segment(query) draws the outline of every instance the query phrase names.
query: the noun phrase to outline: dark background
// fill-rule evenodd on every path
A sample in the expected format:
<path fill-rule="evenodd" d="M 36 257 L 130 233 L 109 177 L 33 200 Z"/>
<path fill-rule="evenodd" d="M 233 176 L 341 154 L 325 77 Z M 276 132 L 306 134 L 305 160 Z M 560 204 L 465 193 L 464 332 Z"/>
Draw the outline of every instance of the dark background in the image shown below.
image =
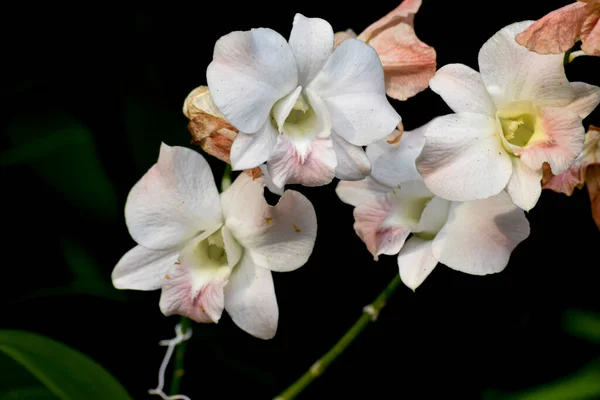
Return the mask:
<path fill-rule="evenodd" d="M 130 188 L 157 159 L 160 143 L 189 146 L 190 137 L 181 107 L 188 92 L 206 82 L 205 73 L 216 39 L 230 31 L 269 26 L 288 37 L 295 12 L 328 20 L 336 31 L 352 28 L 358 33 L 399 4 L 394 1 L 326 4 L 322 1 L 236 4 L 220 1 L 132 9 L 76 6 L 14 10 L 2 25 L 5 46 L 1 78 L 2 119 L 1 154 L 3 229 L 0 328 L 21 329 L 41 333 L 71 346 L 95 359 L 119 379 L 135 399 L 151 398 L 146 391 L 156 386 L 158 369 L 165 350 L 157 342 L 172 337 L 177 317 L 164 318 L 158 307 L 159 292 L 116 291 L 110 283 L 110 274 L 118 259 L 135 244 L 126 229 L 122 210 Z M 566 310 L 600 311 L 598 269 L 599 232 L 592 220 L 586 189 L 570 197 L 545 191 L 537 206 L 528 215 L 532 235 L 514 251 L 504 272 L 486 277 L 470 276 L 439 265 L 415 293 L 402 285 L 377 320 L 300 398 L 479 398 L 490 389 L 509 392 L 544 384 L 569 375 L 600 355 L 597 346 L 566 333 L 563 321 Z M 362 310 L 398 271 L 395 257 L 383 257 L 375 263 L 353 230 L 352 208 L 335 197 L 335 183 L 321 188 L 297 188 L 315 204 L 319 225 L 316 247 L 308 263 L 296 272 L 273 275 L 280 309 L 279 329 L 274 340 L 262 341 L 242 332 L 225 313 L 218 325 L 194 325 L 194 335 L 189 344 L 181 392 L 195 399 L 252 397 L 268 400 L 294 381 L 352 325 Z M 510 0 L 498 2 L 428 0 L 416 16 L 416 35 L 437 50 L 438 67 L 459 61 L 477 69 L 477 53 L 484 42 L 505 25 L 527 19 L 537 19 L 566 2 Z M 449 110 L 439 96 L 428 90 L 405 102 L 393 101 L 408 131 Z M 582 57 L 566 67 L 568 78 L 599 85 L 600 58 Z M 600 113 L 597 109 L 584 123 L 600 125 Z M 224 164 L 209 159 L 218 180 Z"/>

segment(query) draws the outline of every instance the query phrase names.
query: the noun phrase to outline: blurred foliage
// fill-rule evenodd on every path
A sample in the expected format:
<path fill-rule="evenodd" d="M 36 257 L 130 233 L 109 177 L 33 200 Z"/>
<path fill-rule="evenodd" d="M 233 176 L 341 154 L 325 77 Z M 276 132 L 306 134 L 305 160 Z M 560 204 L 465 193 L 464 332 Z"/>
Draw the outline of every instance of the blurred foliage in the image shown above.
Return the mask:
<path fill-rule="evenodd" d="M 16 116 L 7 129 L 7 134 L 13 146 L 0 154 L 0 166 L 7 166 L 17 164 L 26 164 L 50 186 L 63 195 L 75 206 L 104 220 L 115 220 L 117 209 L 117 201 L 114 188 L 99 159 L 92 134 L 85 126 L 71 115 L 60 112 L 37 112 Z"/>
<path fill-rule="evenodd" d="M 0 335 L 0 351 L 7 355 L 37 379 L 47 390 L 39 386 L 16 387 L 14 379 L 11 373 L 11 388 L 2 393 L 3 399 L 39 399 L 84 400 L 127 400 L 131 399 L 124 388 L 105 370 L 92 359 L 65 345 L 40 335 L 22 331 L 12 330 L 1 330 Z M 9 371 L 5 364 L 2 371 Z M 50 398 L 50 392 L 55 396 Z M 13 365 L 10 370 L 15 370 Z"/>
<path fill-rule="evenodd" d="M 563 321 L 565 329 L 569 334 L 593 343 L 600 344 L 600 314 L 581 310 L 567 310 L 564 315 L 564 321 Z M 597 377 L 600 385 L 600 373 Z"/>

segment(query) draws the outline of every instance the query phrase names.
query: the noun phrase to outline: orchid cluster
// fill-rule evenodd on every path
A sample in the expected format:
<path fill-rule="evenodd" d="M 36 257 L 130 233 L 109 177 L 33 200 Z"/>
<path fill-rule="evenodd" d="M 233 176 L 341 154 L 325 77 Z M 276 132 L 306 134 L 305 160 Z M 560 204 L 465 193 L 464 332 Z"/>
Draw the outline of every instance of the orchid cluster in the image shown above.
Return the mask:
<path fill-rule="evenodd" d="M 501 29 L 480 47 L 477 71 L 462 64 L 451 64 L 436 68 L 436 50 L 417 39 L 413 21 L 422 1 L 407 0 L 357 36 L 352 30 L 335 33 L 328 21 L 295 14 L 289 39 L 266 27 L 232 32 L 218 39 L 206 76 L 207 85 L 192 90 L 183 104 L 194 143 L 241 174 L 220 194 L 207 161 L 195 150 L 162 144 L 157 162 L 132 188 L 125 207 L 126 226 L 138 245 L 122 257 L 113 271 L 113 284 L 119 289 L 162 290 L 159 307 L 165 315 L 179 314 L 201 323 L 217 323 L 225 309 L 239 328 L 260 339 L 271 339 L 276 333 L 279 312 L 271 272 L 290 272 L 307 263 L 318 235 L 316 213 L 308 198 L 286 185 L 323 186 L 338 178 L 336 192 L 342 202 L 353 205 L 354 229 L 376 261 L 380 255 L 396 255 L 400 278 L 406 286 L 415 291 L 439 263 L 468 274 L 483 275 L 503 271 L 514 249 L 530 235 L 526 213 L 535 207 L 544 187 L 568 194 L 587 184 L 594 219 L 600 228 L 600 129 L 590 126 L 587 134 L 583 121 L 600 103 L 600 87 L 582 82 L 569 82 L 565 74 L 565 53 L 580 39 L 583 54 L 600 56 L 600 1 L 576 2 L 536 21 L 517 22 Z M 440 96 L 454 113 L 437 117 L 418 129 L 404 131 L 402 120 L 390 101 L 403 101 L 428 88 Z M 281 197 L 273 207 L 264 198 L 264 188 Z"/>

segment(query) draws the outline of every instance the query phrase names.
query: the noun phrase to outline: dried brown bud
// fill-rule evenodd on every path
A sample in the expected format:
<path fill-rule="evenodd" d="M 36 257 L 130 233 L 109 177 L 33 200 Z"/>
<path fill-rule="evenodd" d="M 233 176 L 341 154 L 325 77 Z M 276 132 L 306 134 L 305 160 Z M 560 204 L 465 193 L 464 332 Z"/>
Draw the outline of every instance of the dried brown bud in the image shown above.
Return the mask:
<path fill-rule="evenodd" d="M 218 110 L 211 97 L 207 86 L 199 86 L 188 95 L 184 103 L 183 112 L 190 120 L 188 128 L 192 136 L 192 144 L 198 145 L 207 153 L 229 164 L 231 147 L 238 131 L 234 126 L 230 124 L 222 113 Z M 253 178 L 257 178 L 263 175 L 259 167 L 244 171 Z"/>

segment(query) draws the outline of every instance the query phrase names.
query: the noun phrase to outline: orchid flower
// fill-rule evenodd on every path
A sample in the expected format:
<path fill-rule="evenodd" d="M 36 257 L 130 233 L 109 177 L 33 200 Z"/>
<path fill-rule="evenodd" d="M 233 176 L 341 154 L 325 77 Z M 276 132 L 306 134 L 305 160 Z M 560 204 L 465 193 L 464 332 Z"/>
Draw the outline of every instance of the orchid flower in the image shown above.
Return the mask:
<path fill-rule="evenodd" d="M 351 29 L 335 33 L 335 46 L 350 38 L 356 38 L 368 44 L 374 48 L 380 57 L 384 71 L 387 96 L 399 100 L 406 100 L 427 88 L 430 79 L 436 71 L 436 53 L 434 49 L 421 41 L 417 36 L 414 29 L 414 18 L 421 5 L 422 0 L 403 0 L 401 4 L 382 18 L 372 24 L 357 36 Z"/>
<path fill-rule="evenodd" d="M 416 168 L 415 161 L 425 144 L 424 132 L 434 121 L 413 131 L 406 131 L 398 142 L 382 140 L 367 147 L 366 153 L 372 164 L 372 174 L 363 180 L 354 182 L 341 181 L 335 190 L 342 201 L 354 206 L 355 231 L 377 261 L 379 255 L 398 255 L 399 273 L 405 285 L 414 290 L 421 284 L 439 262 L 453 269 L 475 275 L 483 275 L 502 271 L 507 264 L 512 250 L 529 235 L 529 224 L 523 212 L 514 205 L 504 191 L 486 199 L 464 202 L 449 201 L 435 195 L 428 190 Z"/>
<path fill-rule="evenodd" d="M 519 22 L 503 28 L 484 44 L 479 53 L 479 73 L 461 63 L 443 66 L 430 81 L 430 88 L 440 95 L 455 113 L 437 118 L 428 126 L 423 151 L 417 159 L 417 166 L 427 187 L 436 195 L 454 201 L 465 201 L 481 199 L 496 195 L 505 189 L 515 204 L 526 211 L 535 206 L 541 193 L 542 166 L 546 161 L 556 175 L 565 172 L 582 150 L 584 138 L 582 120 L 600 103 L 600 87 L 580 82 L 569 83 L 564 72 L 563 55 L 539 55 L 517 44 L 514 39 L 515 35 L 530 26 L 532 22 Z"/>
<path fill-rule="evenodd" d="M 576 159 L 572 166 L 565 172 L 559 175 L 553 175 L 549 168 L 544 169 L 543 188 L 552 190 L 570 196 L 575 188 L 581 188 L 586 184 L 590 199 L 592 211 L 592 217 L 600 230 L 600 128 L 590 126 L 586 136 L 582 152 Z"/>
<path fill-rule="evenodd" d="M 251 169 L 266 162 L 268 174 L 276 186 L 282 187 L 287 183 L 298 183 L 309 186 L 329 184 L 335 176 L 342 179 L 355 180 L 364 178 L 370 171 L 368 160 L 361 147 L 384 137 L 394 130 L 401 119 L 386 98 L 382 65 L 376 53 L 369 45 L 357 40 L 348 40 L 334 50 L 334 35 L 331 25 L 323 19 L 306 17 L 296 13 L 289 41 L 273 30 L 264 28 L 233 32 L 220 38 L 215 45 L 213 59 L 207 70 L 207 82 L 214 104 L 238 132 L 231 148 L 231 163 L 234 170 Z"/>
<path fill-rule="evenodd" d="M 138 245 L 124 255 L 113 270 L 112 277 L 114 286 L 120 289 L 151 290 L 162 289 L 159 307 L 165 315 L 180 314 L 199 322 L 218 322 L 225 308 L 235 324 L 252 335 L 264 339 L 272 338 L 277 330 L 278 310 L 271 271 L 283 272 L 295 270 L 306 263 L 313 249 L 317 227 L 315 211 L 308 199 L 298 192 L 287 189 L 275 207 L 269 206 L 264 199 L 262 178 L 254 180 L 246 174 L 241 174 L 226 191 L 219 195 L 209 165 L 199 153 L 182 147 L 171 147 L 162 144 L 158 161 L 134 186 L 130 192 L 125 207 L 125 217 L 129 232 Z"/>
<path fill-rule="evenodd" d="M 580 0 L 551 12 L 517 35 L 516 41 L 530 50 L 540 54 L 554 54 L 566 52 L 573 47 L 578 40 L 582 41 L 581 49 L 584 54 L 600 56 L 600 0 Z"/>

